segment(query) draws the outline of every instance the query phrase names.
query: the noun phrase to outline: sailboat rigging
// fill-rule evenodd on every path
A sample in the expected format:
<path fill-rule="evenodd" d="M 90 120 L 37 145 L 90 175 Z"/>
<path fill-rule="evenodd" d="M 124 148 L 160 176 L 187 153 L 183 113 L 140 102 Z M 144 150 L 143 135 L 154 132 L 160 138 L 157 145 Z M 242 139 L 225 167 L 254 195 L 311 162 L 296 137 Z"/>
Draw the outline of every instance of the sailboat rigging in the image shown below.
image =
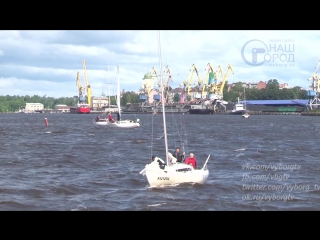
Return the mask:
<path fill-rule="evenodd" d="M 163 126 L 164 137 L 165 145 L 165 151 L 166 161 L 163 161 L 160 157 L 155 157 L 151 163 L 147 164 L 144 169 L 139 174 L 145 175 L 147 179 L 150 186 L 151 187 L 172 186 L 183 183 L 194 183 L 203 184 L 206 182 L 209 175 L 209 171 L 207 168 L 207 163 L 210 157 L 210 154 L 207 158 L 202 168 L 198 169 L 197 167 L 195 170 L 193 166 L 185 163 L 178 163 L 180 162 L 171 163 L 169 160 L 169 154 L 172 155 L 168 151 L 168 145 L 166 125 L 165 109 L 165 105 L 164 101 L 161 101 L 162 106 Z M 161 84 L 163 86 L 162 68 L 161 53 L 160 37 L 160 33 L 158 30 L 158 41 L 159 61 L 161 76 L 160 74 Z M 161 95 L 164 96 L 164 88 L 161 88 Z M 164 166 L 158 162 L 166 163 Z"/>
<path fill-rule="evenodd" d="M 246 103 L 245 90 L 245 86 L 244 88 L 244 111 L 242 115 L 242 117 L 247 118 L 251 117 L 250 116 L 248 112 L 247 113 Z"/>
<path fill-rule="evenodd" d="M 106 116 L 106 112 L 114 112 L 116 108 L 113 106 L 111 106 L 110 91 L 109 73 L 109 64 L 107 69 L 108 91 L 108 105 L 101 107 L 104 109 L 105 113 L 100 114 L 100 116 L 98 116 L 93 119 L 93 123 L 96 125 L 103 126 L 105 126 L 109 124 L 109 120 L 107 114 Z"/>

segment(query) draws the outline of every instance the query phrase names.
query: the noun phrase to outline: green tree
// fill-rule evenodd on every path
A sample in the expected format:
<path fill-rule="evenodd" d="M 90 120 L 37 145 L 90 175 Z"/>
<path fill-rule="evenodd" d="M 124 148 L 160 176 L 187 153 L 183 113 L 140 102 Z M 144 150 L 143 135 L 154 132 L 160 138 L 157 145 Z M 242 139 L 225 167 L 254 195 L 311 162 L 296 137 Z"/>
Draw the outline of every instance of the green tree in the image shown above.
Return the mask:
<path fill-rule="evenodd" d="M 266 85 L 266 89 L 274 89 L 272 90 L 278 89 L 279 91 L 279 83 L 277 79 L 272 79 L 268 80 L 268 81 Z"/>

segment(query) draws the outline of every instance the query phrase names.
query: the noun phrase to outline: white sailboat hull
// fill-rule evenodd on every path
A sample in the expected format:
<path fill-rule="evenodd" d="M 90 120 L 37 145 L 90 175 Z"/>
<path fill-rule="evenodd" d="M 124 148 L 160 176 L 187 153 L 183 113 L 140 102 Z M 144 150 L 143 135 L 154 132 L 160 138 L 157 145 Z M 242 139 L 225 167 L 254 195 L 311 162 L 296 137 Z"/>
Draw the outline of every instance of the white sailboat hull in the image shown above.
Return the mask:
<path fill-rule="evenodd" d="M 242 116 L 242 117 L 247 118 L 251 117 L 249 116 L 251 115 L 245 114 L 243 115 Z"/>
<path fill-rule="evenodd" d="M 94 118 L 93 122 L 95 125 L 104 126 L 109 125 L 109 121 L 106 119 L 107 120 L 101 119 L 98 121 L 97 122 Z"/>
<path fill-rule="evenodd" d="M 124 128 L 136 128 L 140 127 L 140 123 L 138 122 L 137 122 L 130 120 L 119 120 L 121 121 L 117 121 L 113 123 L 109 123 L 110 128 L 111 127 Z"/>
<path fill-rule="evenodd" d="M 193 169 L 193 167 L 187 164 L 183 163 L 178 163 L 171 165 L 167 166 L 163 169 L 160 168 L 158 164 L 151 163 L 146 165 L 145 169 L 140 172 L 140 174 L 145 175 L 147 179 L 150 186 L 151 187 L 172 186 L 184 183 L 192 183 L 203 184 L 207 181 L 209 174 L 209 169 Z"/>

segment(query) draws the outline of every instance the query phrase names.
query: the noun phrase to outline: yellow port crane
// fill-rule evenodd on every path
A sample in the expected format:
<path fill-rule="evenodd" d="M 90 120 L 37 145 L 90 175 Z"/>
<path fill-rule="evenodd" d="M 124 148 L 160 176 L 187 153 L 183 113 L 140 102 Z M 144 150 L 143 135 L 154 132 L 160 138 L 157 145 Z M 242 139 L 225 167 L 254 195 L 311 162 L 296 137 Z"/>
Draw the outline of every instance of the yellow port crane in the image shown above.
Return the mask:
<path fill-rule="evenodd" d="M 212 99 L 217 99 L 222 100 L 223 98 L 223 91 L 226 81 L 228 77 L 229 71 L 231 70 L 234 75 L 234 72 L 232 67 L 229 63 L 227 69 L 227 70 L 225 75 L 223 77 L 223 74 L 222 69 L 220 65 L 218 67 L 218 75 L 217 82 L 211 86 L 210 94 Z M 220 82 L 220 78 L 222 77 L 222 79 Z"/>
<path fill-rule="evenodd" d="M 172 82 L 172 78 L 170 69 L 167 64 L 167 66 L 165 68 L 166 70 L 164 72 L 163 82 L 163 86 L 161 86 L 161 80 L 162 79 L 158 80 L 159 92 L 163 91 L 162 90 L 163 88 L 164 98 L 167 102 L 168 98 L 168 92 L 170 89 L 170 83 Z"/>
<path fill-rule="evenodd" d="M 214 84 L 214 83 L 209 82 L 210 71 L 213 75 L 213 79 L 216 80 L 216 74 L 214 70 L 213 69 L 213 68 L 209 62 L 207 65 L 207 68 L 205 69 L 206 75 L 203 81 L 202 90 L 201 92 L 202 98 L 205 98 L 204 94 L 207 87 L 208 87 Z M 208 71 L 207 69 L 208 67 Z"/>
<path fill-rule="evenodd" d="M 152 66 L 151 73 L 152 78 L 149 80 L 148 85 L 148 96 L 150 92 L 153 89 L 154 85 L 154 77 L 156 77 L 158 82 L 158 85 L 160 88 L 161 84 L 161 80 L 159 80 L 157 72 L 154 66 L 153 68 Z"/>
<path fill-rule="evenodd" d="M 92 107 L 91 104 L 91 96 L 92 94 L 91 90 L 91 86 L 88 84 L 88 80 L 86 68 L 86 60 L 83 60 L 83 62 L 84 76 L 86 91 L 87 97 L 87 101 L 90 107 Z"/>
<path fill-rule="evenodd" d="M 228 64 L 228 66 L 226 72 L 226 73 L 223 78 L 221 84 L 217 85 L 217 92 L 221 97 L 222 100 L 223 98 L 223 92 L 224 86 L 228 77 L 229 72 L 231 69 L 233 75 L 234 73 L 233 69 L 231 65 L 232 64 Z"/>
<path fill-rule="evenodd" d="M 196 85 L 196 88 L 199 93 L 201 88 L 201 87 L 203 83 L 203 80 L 201 78 L 195 65 L 194 66 L 194 71 L 196 72 L 198 79 L 198 81 L 193 84 Z"/>
<path fill-rule="evenodd" d="M 82 86 L 81 84 L 80 75 L 79 71 L 77 72 L 76 85 L 78 89 L 78 103 L 82 103 L 85 102 L 85 99 L 83 95 L 83 91 L 85 90 Z"/>
<path fill-rule="evenodd" d="M 183 83 L 180 84 L 180 86 L 183 86 L 183 95 L 187 92 L 187 93 L 189 96 L 190 89 L 193 82 L 194 73 L 195 71 L 198 77 L 198 83 L 201 82 L 202 82 L 200 77 L 199 76 L 198 71 L 195 65 L 196 64 L 192 64 L 192 65 L 186 78 Z M 192 74 L 189 81 L 188 82 L 188 78 L 191 71 L 192 73 Z M 186 87 L 187 89 L 187 90 L 186 92 Z"/>
<path fill-rule="evenodd" d="M 221 79 L 223 75 L 223 71 L 221 65 L 218 66 L 218 67 L 216 79 L 216 83 L 221 81 Z"/>
<path fill-rule="evenodd" d="M 167 64 L 166 69 L 164 72 L 164 79 L 163 88 L 168 88 L 170 86 L 170 82 L 172 82 L 171 73 L 170 69 Z M 161 84 L 161 81 L 162 80 L 158 81 L 158 85 L 160 88 Z"/>
<path fill-rule="evenodd" d="M 221 65 L 219 65 L 217 69 L 217 71 L 214 76 L 215 80 L 210 84 L 208 86 L 210 90 L 208 91 L 211 93 L 216 94 L 218 89 L 218 85 L 222 80 L 221 78 L 223 77 L 223 73 Z"/>

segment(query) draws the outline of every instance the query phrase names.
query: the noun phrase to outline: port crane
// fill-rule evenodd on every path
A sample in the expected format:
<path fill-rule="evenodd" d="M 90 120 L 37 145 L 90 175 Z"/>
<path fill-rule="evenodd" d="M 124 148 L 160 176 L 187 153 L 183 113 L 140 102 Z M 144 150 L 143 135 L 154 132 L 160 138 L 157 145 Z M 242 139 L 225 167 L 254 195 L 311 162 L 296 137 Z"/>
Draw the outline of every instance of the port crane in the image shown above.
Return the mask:
<path fill-rule="evenodd" d="M 148 85 L 148 95 L 153 88 L 154 86 L 154 77 L 156 77 L 158 82 L 158 86 L 161 81 L 159 81 L 157 72 L 154 66 L 153 68 L 152 66 L 151 73 L 152 78 L 149 80 Z"/>
<path fill-rule="evenodd" d="M 216 81 L 216 74 L 214 70 L 213 69 L 213 68 L 209 62 L 207 65 L 207 68 L 205 69 L 206 75 L 203 81 L 202 90 L 201 92 L 202 98 L 206 98 L 205 94 L 205 90 L 207 89 L 207 87 L 214 83 L 211 82 L 211 81 L 213 77 L 213 81 Z"/>
<path fill-rule="evenodd" d="M 172 77 L 170 69 L 167 64 L 164 73 L 164 81 L 163 86 L 161 86 L 161 82 L 162 81 L 158 81 L 159 90 L 161 93 L 161 91 L 163 88 L 164 97 L 164 101 L 170 103 L 168 102 L 172 103 L 173 101 L 174 100 L 170 98 L 169 94 L 170 88 L 170 84 L 172 81 Z"/>
<path fill-rule="evenodd" d="M 223 73 L 222 68 L 220 64 L 217 68 L 217 72 L 216 73 L 213 81 L 209 86 L 210 90 L 208 90 L 212 93 L 215 93 L 218 89 L 218 85 L 221 81 L 222 83 Z"/>
<path fill-rule="evenodd" d="M 90 107 L 92 107 L 91 104 L 91 97 L 92 93 L 91 91 L 91 87 L 88 83 L 88 80 L 86 68 L 86 60 L 83 60 L 83 66 L 84 74 L 85 86 L 87 97 L 87 103 L 88 103 Z"/>
<path fill-rule="evenodd" d="M 192 67 L 190 68 L 189 73 L 188 73 L 186 78 L 182 84 L 181 82 L 180 86 L 184 87 L 183 88 L 181 96 L 181 98 L 180 98 L 183 103 L 184 101 L 185 94 L 186 92 L 189 96 L 190 89 L 193 82 L 194 72 L 196 72 L 199 81 L 197 82 L 201 81 L 201 78 L 199 76 L 198 71 L 195 65 L 196 64 L 192 64 Z M 192 74 L 189 81 L 188 82 L 188 78 L 191 71 L 192 73 Z"/>
<path fill-rule="evenodd" d="M 194 67 L 194 71 L 195 71 L 197 75 L 198 81 L 194 83 L 195 87 L 195 88 L 197 91 L 197 92 L 194 97 L 197 99 L 201 99 L 202 97 L 201 91 L 203 83 L 203 81 L 199 74 L 198 75 L 198 71 L 195 65 Z"/>
<path fill-rule="evenodd" d="M 219 76 L 216 82 L 211 84 L 211 88 L 209 92 L 209 97 L 212 102 L 212 104 L 214 107 L 215 112 L 217 112 L 221 110 L 222 108 L 222 111 L 226 111 L 226 107 L 223 103 L 223 90 L 228 77 L 230 71 L 234 74 L 233 68 L 232 67 L 229 63 L 225 74 L 224 76 L 223 73 L 221 65 L 218 66 L 218 76 Z M 220 80 L 222 76 L 222 80 L 220 82 Z"/>
<path fill-rule="evenodd" d="M 77 72 L 76 85 L 78 89 L 78 103 L 84 103 L 85 101 L 85 99 L 83 93 L 85 89 L 83 88 L 81 84 L 80 75 L 79 71 Z"/>
<path fill-rule="evenodd" d="M 222 81 L 218 82 L 214 85 L 213 86 L 211 92 L 216 95 L 216 98 L 220 100 L 224 99 L 223 98 L 223 92 L 224 86 L 228 77 L 230 70 L 234 75 L 234 72 L 232 67 L 229 63 L 225 74 L 224 76 L 223 75 L 221 66 L 219 64 L 218 70 L 219 68 L 218 72 L 221 74 L 220 76 L 223 76 L 222 78 Z"/>
<path fill-rule="evenodd" d="M 320 59 L 318 63 L 318 64 L 313 74 L 309 79 L 308 77 L 308 81 L 312 81 L 312 84 L 308 87 L 311 89 L 307 91 L 307 96 L 309 97 L 309 101 L 307 105 L 307 107 L 311 110 L 314 108 L 319 108 L 320 103 L 320 99 L 318 98 L 320 90 L 320 80 L 317 72 L 320 66 Z"/>

